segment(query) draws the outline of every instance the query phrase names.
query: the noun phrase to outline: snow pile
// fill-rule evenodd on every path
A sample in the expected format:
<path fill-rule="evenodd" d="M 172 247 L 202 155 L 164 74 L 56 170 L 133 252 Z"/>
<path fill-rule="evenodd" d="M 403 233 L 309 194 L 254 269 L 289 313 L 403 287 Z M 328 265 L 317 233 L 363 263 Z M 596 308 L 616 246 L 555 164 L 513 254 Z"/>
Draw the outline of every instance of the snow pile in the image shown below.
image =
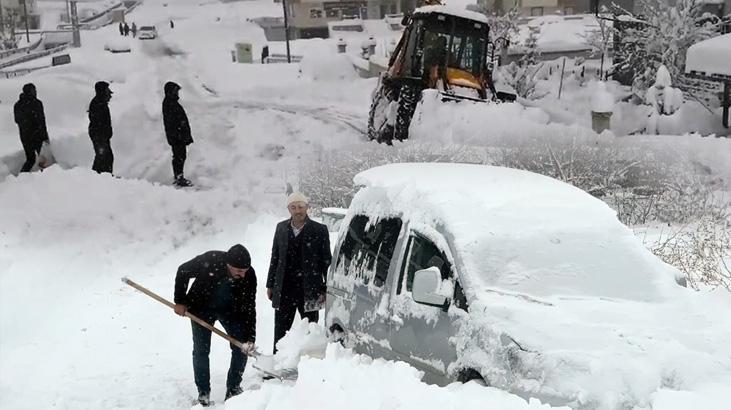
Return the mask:
<path fill-rule="evenodd" d="M 355 79 L 357 76 L 352 62 L 346 54 L 337 53 L 329 47 L 321 49 L 319 53 L 313 51 L 306 55 L 304 57 L 300 63 L 300 70 L 304 77 L 316 81 L 346 81 Z"/>
<path fill-rule="evenodd" d="M 607 90 L 605 82 L 597 82 L 594 91 L 591 102 L 591 111 L 599 113 L 610 113 L 614 111 L 614 99 L 611 93 Z"/>
<path fill-rule="evenodd" d="M 484 387 L 476 383 L 454 384 L 444 388 L 425 384 L 420 381 L 421 373 L 405 363 L 371 359 L 367 356 L 354 354 L 336 344 L 329 344 L 324 360 L 304 359 L 299 366 L 299 377 L 294 385 L 271 382 L 264 383 L 259 390 L 247 391 L 225 403 L 228 410 L 271 410 L 301 408 L 305 409 L 338 410 L 345 408 L 356 410 L 388 409 L 451 410 L 470 408 L 493 408 L 505 410 L 548 409 L 553 408 L 534 399 L 528 402 L 518 397 L 491 387 Z"/>
<path fill-rule="evenodd" d="M 327 339 L 324 328 L 320 325 L 315 323 L 310 323 L 305 320 L 298 320 L 281 340 L 277 344 L 278 351 L 274 358 L 274 369 L 296 368 L 302 356 L 316 357 L 322 358 L 324 352 L 327 344 Z"/>
<path fill-rule="evenodd" d="M 731 34 L 724 34 L 692 45 L 688 50 L 686 56 L 686 73 L 695 72 L 702 73 L 707 75 L 718 74 L 731 76 L 731 64 L 728 63 L 731 61 Z"/>

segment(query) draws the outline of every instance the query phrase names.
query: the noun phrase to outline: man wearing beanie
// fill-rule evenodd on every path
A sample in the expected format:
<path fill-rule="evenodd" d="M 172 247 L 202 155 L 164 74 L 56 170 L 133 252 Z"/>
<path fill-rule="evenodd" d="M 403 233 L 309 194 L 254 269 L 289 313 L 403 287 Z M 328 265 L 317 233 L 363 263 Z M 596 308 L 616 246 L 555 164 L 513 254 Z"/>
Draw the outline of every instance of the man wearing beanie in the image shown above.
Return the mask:
<path fill-rule="evenodd" d="M 240 385 L 247 360 L 247 353 L 253 352 L 256 333 L 256 312 L 255 308 L 256 276 L 248 250 L 243 245 L 237 244 L 230 248 L 227 252 L 214 250 L 204 253 L 181 265 L 177 271 L 174 296 L 175 313 L 182 316 L 188 311 L 212 325 L 218 320 L 229 335 L 245 344 L 246 348 L 244 351 L 231 344 L 232 355 L 227 380 L 226 399 L 242 393 Z M 211 331 L 203 327 L 191 320 L 193 339 L 193 360 L 194 376 L 199 395 L 198 400 L 202 406 L 210 406 L 210 381 L 209 358 L 211 338 Z M 188 285 L 190 278 L 194 280 L 188 291 Z"/>
<path fill-rule="evenodd" d="M 295 315 L 298 311 L 300 317 L 316 323 L 319 318 L 318 310 L 324 305 L 326 288 L 326 276 L 331 260 L 329 233 L 326 226 L 310 220 L 308 216 L 308 200 L 302 193 L 296 192 L 288 196 L 287 205 L 291 218 L 279 223 L 276 227 L 273 243 L 271 259 L 266 285 L 268 298 L 272 301 L 272 305 L 275 310 L 274 353 L 277 351 L 276 344 L 292 326 Z"/>

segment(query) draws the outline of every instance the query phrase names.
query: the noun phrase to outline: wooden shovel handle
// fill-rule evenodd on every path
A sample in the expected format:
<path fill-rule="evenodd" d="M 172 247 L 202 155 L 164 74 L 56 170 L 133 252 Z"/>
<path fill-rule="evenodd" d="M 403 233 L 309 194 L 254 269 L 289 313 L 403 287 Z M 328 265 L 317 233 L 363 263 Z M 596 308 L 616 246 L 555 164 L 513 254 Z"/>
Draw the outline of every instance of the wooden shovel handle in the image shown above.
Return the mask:
<path fill-rule="evenodd" d="M 227 340 L 232 344 L 243 350 L 243 343 L 242 343 L 214 326 L 204 321 L 191 313 L 186 311 L 185 316 L 189 318 L 197 323 Z M 126 284 L 145 294 L 150 297 L 167 306 L 174 309 L 175 305 L 171 302 L 124 276 L 121 280 Z M 258 353 L 252 352 L 248 355 L 256 357 Z"/>

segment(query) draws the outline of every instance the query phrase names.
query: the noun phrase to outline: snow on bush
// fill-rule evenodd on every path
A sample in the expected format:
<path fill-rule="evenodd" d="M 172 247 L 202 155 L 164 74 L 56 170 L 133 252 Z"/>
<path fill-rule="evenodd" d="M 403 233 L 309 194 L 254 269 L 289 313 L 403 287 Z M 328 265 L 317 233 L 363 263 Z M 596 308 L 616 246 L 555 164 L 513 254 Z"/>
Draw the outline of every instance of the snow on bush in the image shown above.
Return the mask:
<path fill-rule="evenodd" d="M 645 98 L 645 102 L 650 105 L 651 109 L 649 114 L 646 128 L 646 132 L 650 134 L 657 134 L 662 133 L 661 124 L 662 126 L 661 118 L 664 116 L 673 116 L 676 112 L 680 110 L 683 103 L 683 93 L 678 89 L 672 87 L 672 80 L 669 72 L 665 65 L 660 65 L 657 71 L 654 85 L 648 89 Z"/>
<path fill-rule="evenodd" d="M 680 81 L 685 68 L 686 52 L 691 45 L 717 35 L 718 19 L 703 12 L 704 2 L 696 0 L 679 0 L 673 4 L 660 0 L 641 0 L 642 16 L 637 16 L 640 20 L 648 22 L 638 28 L 629 29 L 622 35 L 627 40 L 633 42 L 639 46 L 639 52 L 631 54 L 625 63 L 631 67 L 641 68 L 646 67 L 645 72 L 639 72 L 635 80 L 635 89 L 645 91 L 653 82 L 655 70 L 662 64 L 667 67 L 672 77 Z M 631 15 L 631 11 L 624 11 Z M 680 84 L 682 89 L 685 84 Z"/>
<path fill-rule="evenodd" d="M 648 244 L 654 254 L 667 263 L 676 267 L 685 273 L 689 283 L 693 288 L 698 289 L 703 285 L 715 288 L 719 286 L 731 291 L 731 229 L 728 215 L 716 215 L 716 217 L 706 216 L 699 221 L 695 223 L 675 229 L 669 229 L 667 233 L 663 232 L 655 241 Z"/>

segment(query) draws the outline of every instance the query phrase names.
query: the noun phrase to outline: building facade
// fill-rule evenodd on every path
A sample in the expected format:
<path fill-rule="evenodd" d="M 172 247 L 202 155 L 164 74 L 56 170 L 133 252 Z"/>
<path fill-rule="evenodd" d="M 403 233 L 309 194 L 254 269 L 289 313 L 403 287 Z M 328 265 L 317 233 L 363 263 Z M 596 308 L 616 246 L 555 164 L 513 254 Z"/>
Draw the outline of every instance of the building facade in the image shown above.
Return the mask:
<path fill-rule="evenodd" d="M 0 26 L 4 33 L 13 29 L 25 29 L 26 7 L 27 11 L 28 25 L 30 29 L 36 29 L 40 27 L 40 14 L 36 0 L 0 0 Z"/>
<path fill-rule="evenodd" d="M 417 0 L 336 0 L 332 1 L 314 0 L 287 0 L 287 10 L 291 34 L 296 38 L 308 38 L 319 37 L 326 38 L 328 34 L 328 22 L 337 21 L 350 18 L 371 19 L 381 19 L 387 15 L 413 11 L 417 5 Z"/>

